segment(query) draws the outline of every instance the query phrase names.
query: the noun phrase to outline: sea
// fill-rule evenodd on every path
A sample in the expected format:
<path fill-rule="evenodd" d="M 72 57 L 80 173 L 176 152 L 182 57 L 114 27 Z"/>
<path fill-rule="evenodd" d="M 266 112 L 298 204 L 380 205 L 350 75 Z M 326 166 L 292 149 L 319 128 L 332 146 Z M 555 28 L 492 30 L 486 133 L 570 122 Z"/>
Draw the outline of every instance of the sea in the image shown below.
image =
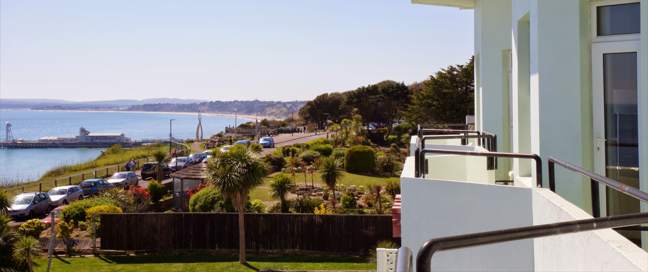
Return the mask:
<path fill-rule="evenodd" d="M 13 139 L 36 140 L 43 137 L 72 137 L 77 136 L 81 127 L 93 132 L 102 133 L 123 133 L 128 137 L 134 140 L 153 139 L 169 139 L 169 120 L 173 119 L 172 124 L 172 133 L 175 139 L 194 139 L 198 118 L 197 114 L 183 113 L 138 112 L 116 111 L 74 111 L 50 110 L 0 109 L 1 140 L 5 140 L 5 125 L 8 121 L 12 126 Z M 95 158 L 100 155 L 103 149 L 88 148 L 45 148 L 41 149 L 0 149 L 0 185 L 14 184 L 36 180 L 47 171 L 59 166 L 84 162 Z M 235 122 L 235 116 L 202 114 L 202 125 L 205 138 L 224 130 L 225 126 L 233 126 Z M 244 118 L 238 117 L 237 123 L 249 121 Z"/>

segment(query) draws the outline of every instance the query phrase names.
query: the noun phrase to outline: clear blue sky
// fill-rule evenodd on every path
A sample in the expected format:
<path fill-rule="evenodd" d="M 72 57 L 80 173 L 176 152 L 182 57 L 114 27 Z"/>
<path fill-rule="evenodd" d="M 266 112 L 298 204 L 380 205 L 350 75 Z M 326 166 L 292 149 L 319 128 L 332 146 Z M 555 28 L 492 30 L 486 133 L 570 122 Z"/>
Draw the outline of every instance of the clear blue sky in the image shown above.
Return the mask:
<path fill-rule="evenodd" d="M 280 100 L 310 99 L 324 92 L 347 90 L 388 79 L 409 83 L 423 80 L 440 68 L 466 62 L 473 52 L 473 11 L 411 4 L 409 0 L 283 0 L 229 1 L 147 0 L 61 1 L 0 0 L 0 98 L 50 98 L 76 100 L 135 99 L 164 97 L 221 100 L 245 99 Z"/>

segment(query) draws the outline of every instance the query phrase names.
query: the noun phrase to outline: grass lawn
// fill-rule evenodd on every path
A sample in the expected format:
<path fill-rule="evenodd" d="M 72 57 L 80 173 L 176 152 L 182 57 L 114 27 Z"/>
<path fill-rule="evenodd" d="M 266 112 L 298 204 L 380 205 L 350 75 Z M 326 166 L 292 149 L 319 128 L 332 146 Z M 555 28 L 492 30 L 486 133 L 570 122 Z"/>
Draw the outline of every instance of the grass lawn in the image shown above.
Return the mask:
<path fill-rule="evenodd" d="M 249 272 L 254 270 L 238 263 L 237 256 L 228 257 L 201 255 L 180 255 L 176 256 L 113 256 L 81 257 L 53 259 L 52 271 L 63 271 L 78 272 L 89 271 L 93 272 L 114 271 L 162 271 L 166 272 L 181 271 L 240 271 Z M 255 268 L 262 270 L 329 270 L 333 271 L 348 270 L 355 270 L 362 271 L 375 270 L 375 264 L 358 257 L 345 256 L 337 257 L 295 256 L 279 256 L 275 257 L 249 257 L 249 264 Z M 42 257 L 36 260 L 37 266 L 34 271 L 45 271 L 47 266 L 47 259 Z"/>
<path fill-rule="evenodd" d="M 368 176 L 349 173 L 344 170 L 342 179 L 338 183 L 346 186 L 353 185 L 366 187 L 370 185 L 381 184 L 385 184 L 391 181 L 399 182 L 399 177 L 382 177 Z M 264 180 L 264 184 L 256 188 L 250 192 L 250 199 L 259 199 L 265 202 L 271 202 L 277 200 L 272 198 L 270 184 L 272 177 L 279 173 L 274 173 Z M 313 179 L 316 186 L 325 186 L 320 177 L 320 173 L 315 172 L 312 177 L 309 173 L 307 176 L 307 184 L 311 185 L 311 179 Z M 297 173 L 294 182 L 298 185 L 304 185 L 305 181 L 305 177 L 303 173 Z"/>

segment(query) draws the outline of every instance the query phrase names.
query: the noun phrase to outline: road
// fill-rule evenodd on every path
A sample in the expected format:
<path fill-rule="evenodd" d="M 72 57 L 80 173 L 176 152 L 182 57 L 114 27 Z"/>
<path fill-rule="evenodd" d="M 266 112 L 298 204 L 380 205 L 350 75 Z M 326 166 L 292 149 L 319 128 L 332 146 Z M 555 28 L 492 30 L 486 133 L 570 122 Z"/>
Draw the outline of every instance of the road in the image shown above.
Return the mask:
<path fill-rule="evenodd" d="M 328 134 L 326 133 L 296 133 L 292 134 L 281 134 L 274 137 L 275 144 L 275 148 L 265 148 L 262 153 L 264 155 L 272 153 L 276 148 L 296 144 L 301 143 L 305 143 L 312 140 L 322 138 L 326 138 Z"/>

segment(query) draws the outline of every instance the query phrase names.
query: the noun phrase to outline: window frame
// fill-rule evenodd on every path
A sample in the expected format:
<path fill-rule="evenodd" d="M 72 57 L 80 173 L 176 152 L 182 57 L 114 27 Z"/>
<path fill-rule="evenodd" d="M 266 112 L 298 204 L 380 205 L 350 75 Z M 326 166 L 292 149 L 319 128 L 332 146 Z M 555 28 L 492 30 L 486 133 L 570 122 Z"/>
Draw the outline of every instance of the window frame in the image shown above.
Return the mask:
<path fill-rule="evenodd" d="M 641 33 L 627 34 L 622 34 L 603 36 L 598 36 L 598 7 L 605 6 L 609 6 L 616 5 L 637 3 L 641 5 L 641 0 L 599 0 L 597 1 L 592 1 L 591 6 L 591 22 L 590 24 L 591 28 L 591 32 L 592 42 L 596 43 L 599 42 L 624 41 L 628 41 L 639 40 Z"/>

